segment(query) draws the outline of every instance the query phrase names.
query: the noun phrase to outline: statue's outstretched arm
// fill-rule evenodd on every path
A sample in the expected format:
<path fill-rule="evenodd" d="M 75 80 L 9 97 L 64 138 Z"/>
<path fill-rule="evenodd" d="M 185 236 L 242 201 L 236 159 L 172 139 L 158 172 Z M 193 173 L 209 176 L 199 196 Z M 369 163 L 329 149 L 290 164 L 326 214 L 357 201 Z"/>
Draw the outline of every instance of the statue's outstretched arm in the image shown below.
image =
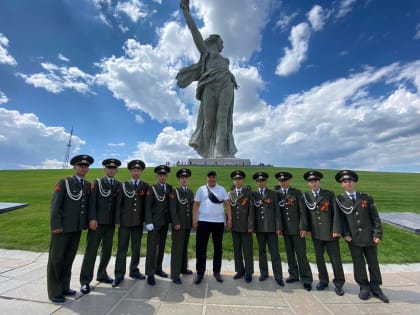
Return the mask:
<path fill-rule="evenodd" d="M 195 23 L 190 14 L 189 5 L 189 0 L 181 0 L 180 2 L 180 6 L 182 10 L 186 23 L 191 32 L 194 42 L 196 46 L 200 53 L 202 55 L 205 51 L 205 46 L 203 38 Z"/>

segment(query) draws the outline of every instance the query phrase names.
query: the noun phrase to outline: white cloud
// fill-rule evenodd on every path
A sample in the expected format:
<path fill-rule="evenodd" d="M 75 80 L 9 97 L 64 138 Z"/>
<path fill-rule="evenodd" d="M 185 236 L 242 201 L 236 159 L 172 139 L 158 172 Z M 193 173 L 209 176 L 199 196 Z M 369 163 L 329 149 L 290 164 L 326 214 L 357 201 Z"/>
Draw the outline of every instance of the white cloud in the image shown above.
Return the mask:
<path fill-rule="evenodd" d="M 180 157 L 186 158 L 184 162 L 190 157 L 195 157 L 196 155 L 194 150 L 188 146 L 188 143 L 190 135 L 188 129 L 180 130 L 176 130 L 172 127 L 165 127 L 158 136 L 155 143 L 139 142 L 136 150 L 128 160 L 138 158 L 144 161 L 149 166 L 157 165 L 165 163 L 167 161 L 171 161 L 174 163 L 178 161 Z"/>
<path fill-rule="evenodd" d="M 132 21 L 132 22 L 137 23 L 140 18 L 144 18 L 147 16 L 147 12 L 143 12 L 143 7 L 144 5 L 138 0 L 130 0 L 126 1 L 121 1 L 117 2 L 115 9 L 116 13 L 123 13 L 127 15 Z"/>
<path fill-rule="evenodd" d="M 185 121 L 185 117 L 188 116 L 188 111 L 178 98 L 174 89 L 175 70 L 169 61 L 169 52 L 164 51 L 158 47 L 154 48 L 149 45 L 143 45 L 133 39 L 128 39 L 124 46 L 125 56 L 106 58 L 96 65 L 102 70 L 96 77 L 98 84 L 106 86 L 113 94 L 115 98 L 123 100 L 128 109 L 142 111 L 150 115 L 150 117 L 160 122 L 167 120 L 172 121 L 176 120 L 181 121 Z"/>
<path fill-rule="evenodd" d="M 234 136 L 239 152 L 238 157 L 249 158 L 255 163 L 262 162 L 279 166 L 326 168 L 351 168 L 369 170 L 389 170 L 403 168 L 407 165 L 418 165 L 420 140 L 420 128 L 418 124 L 420 117 L 420 61 L 404 65 L 394 64 L 376 69 L 368 66 L 364 71 L 333 81 L 329 81 L 305 91 L 287 97 L 282 103 L 275 105 L 266 104 L 259 97 L 259 90 L 265 87 L 256 68 L 240 68 L 234 69 L 236 77 L 249 78 L 236 93 L 236 101 L 234 111 Z M 186 129 L 176 130 L 172 127 L 165 128 L 158 137 L 156 143 L 139 143 L 137 149 L 133 154 L 146 160 L 150 163 L 159 164 L 167 160 L 175 163 L 179 157 L 197 157 L 187 143 L 194 127 L 194 123 L 190 123 Z M 389 92 L 377 97 L 371 91 L 380 85 Z"/>
<path fill-rule="evenodd" d="M 121 142 L 119 143 L 108 143 L 108 146 L 111 147 L 125 147 L 126 143 L 125 142 Z"/>
<path fill-rule="evenodd" d="M 140 19 L 144 20 L 152 13 L 148 10 L 147 6 L 144 1 L 136 0 L 115 1 L 107 0 L 90 0 L 94 6 L 97 12 L 96 19 L 97 19 L 109 27 L 119 29 L 124 33 L 130 29 L 126 25 L 127 17 L 132 23 L 137 23 Z M 153 1 L 161 5 L 161 1 Z"/>
<path fill-rule="evenodd" d="M 136 114 L 135 116 L 135 120 L 137 124 L 144 124 L 144 118 L 140 115 Z"/>
<path fill-rule="evenodd" d="M 334 11 L 336 11 L 335 18 L 338 19 L 339 19 L 345 16 L 352 11 L 353 7 L 353 6 L 356 2 L 356 0 L 341 0 L 338 5 L 338 8 Z"/>
<path fill-rule="evenodd" d="M 14 57 L 10 55 L 7 49 L 9 45 L 9 41 L 1 32 L 0 35 L 0 64 L 7 64 L 12 66 L 16 66 L 17 64 L 17 62 Z"/>
<path fill-rule="evenodd" d="M 8 102 L 9 101 L 7 96 L 1 91 L 0 92 L 0 104 L 4 104 Z"/>
<path fill-rule="evenodd" d="M 420 23 L 418 24 L 417 24 L 416 28 L 416 32 L 414 36 L 414 39 L 419 40 L 420 40 Z"/>
<path fill-rule="evenodd" d="M 21 168 L 32 168 L 45 167 L 48 165 L 52 165 L 51 161 L 63 161 L 59 164 L 55 163 L 56 167 L 61 167 L 63 163 L 67 144 L 70 134 L 62 127 L 55 127 L 47 126 L 41 122 L 35 114 L 29 113 L 21 113 L 17 111 L 0 107 L 0 150 L 2 153 L 2 157 L 0 161 L 0 169 Z M 78 137 L 73 135 L 72 142 L 72 152 L 77 153 L 85 142 Z"/>
<path fill-rule="evenodd" d="M 328 15 L 322 7 L 318 5 L 314 5 L 312 9 L 307 13 L 307 17 L 314 31 L 321 31 L 324 26 L 328 17 Z"/>
<path fill-rule="evenodd" d="M 269 0 L 243 0 L 237 1 L 213 0 L 211 1 L 197 1 L 191 2 L 191 7 L 197 11 L 192 10 L 192 13 L 196 12 L 198 17 L 204 24 L 201 30 L 203 37 L 216 33 L 220 35 L 224 41 L 224 56 L 235 59 L 243 59 L 248 60 L 256 51 L 260 51 L 261 47 L 261 32 L 266 25 L 270 11 L 275 1 Z M 190 40 L 190 45 L 192 45 L 192 40 Z"/>
<path fill-rule="evenodd" d="M 55 94 L 61 93 L 66 89 L 71 89 L 83 94 L 88 93 L 92 93 L 91 86 L 93 83 L 94 77 L 84 72 L 76 67 L 60 67 L 51 63 L 45 62 L 40 65 L 46 71 L 29 75 L 20 73 L 16 74 L 24 79 L 26 83 L 38 88 L 43 88 L 48 91 Z"/>
<path fill-rule="evenodd" d="M 71 60 L 62 54 L 60 52 L 58 55 L 58 59 L 65 62 L 69 62 Z"/>
<path fill-rule="evenodd" d="M 280 17 L 276 23 L 276 28 L 281 28 L 279 29 L 283 32 L 287 30 L 291 24 L 298 14 L 298 12 L 294 12 L 293 14 L 287 15 L 283 13 L 281 13 Z"/>
<path fill-rule="evenodd" d="M 306 56 L 308 49 L 308 44 L 311 34 L 311 32 L 308 23 L 304 22 L 297 25 L 292 28 L 291 33 L 289 37 L 289 41 L 291 42 L 291 48 L 284 48 L 285 55 L 281 59 L 276 69 L 275 73 L 280 76 L 286 76 L 293 73 L 297 72 L 300 68 L 302 62 L 306 60 Z"/>

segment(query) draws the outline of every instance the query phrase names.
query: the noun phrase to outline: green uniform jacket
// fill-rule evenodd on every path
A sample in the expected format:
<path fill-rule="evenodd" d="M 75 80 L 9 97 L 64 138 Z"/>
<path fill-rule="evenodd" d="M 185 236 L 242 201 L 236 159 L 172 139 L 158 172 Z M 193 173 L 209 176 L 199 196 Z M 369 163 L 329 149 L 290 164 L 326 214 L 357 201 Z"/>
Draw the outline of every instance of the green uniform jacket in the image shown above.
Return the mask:
<path fill-rule="evenodd" d="M 145 181 L 141 181 L 136 190 L 134 190 L 134 186 L 132 185 L 131 181 L 127 181 L 121 184 L 120 189 L 117 195 L 116 213 L 115 220 L 115 224 L 119 224 L 124 227 L 130 227 L 139 226 L 143 224 L 144 217 L 145 201 L 145 196 L 149 186 Z"/>
<path fill-rule="evenodd" d="M 308 229 L 311 233 L 313 238 L 324 241 L 332 241 L 336 239 L 332 237 L 332 233 L 342 234 L 341 217 L 336 205 L 334 192 L 327 190 L 321 189 L 316 201 L 312 192 L 305 192 L 302 196 L 306 209 L 306 214 L 308 218 Z"/>
<path fill-rule="evenodd" d="M 301 231 L 306 231 L 308 228 L 307 216 L 305 212 L 306 210 L 304 203 L 303 204 L 302 194 L 300 190 L 290 187 L 289 187 L 285 196 L 282 192 L 281 189 L 277 190 L 280 208 L 280 212 L 282 216 L 283 228 L 283 234 L 290 235 L 299 235 Z"/>
<path fill-rule="evenodd" d="M 97 179 L 93 181 L 91 188 L 91 193 L 88 210 L 88 220 L 97 220 L 98 224 L 102 224 L 115 225 L 115 213 L 117 197 L 118 193 L 121 189 L 119 182 L 115 180 L 112 188 L 108 182 L 107 177 L 103 177 L 102 179 Z"/>
<path fill-rule="evenodd" d="M 166 183 L 166 194 L 162 187 L 159 183 L 158 183 L 149 187 L 145 199 L 145 225 L 153 223 L 154 227 L 166 226 L 170 221 L 170 216 L 169 203 L 172 202 L 175 198 L 173 191 L 172 186 Z"/>
<path fill-rule="evenodd" d="M 377 238 L 382 239 L 382 227 L 380 217 L 373 198 L 364 193 L 356 193 L 356 201 L 354 207 L 352 205 L 352 201 L 345 192 L 337 197 L 337 206 L 340 211 L 343 218 L 343 236 L 351 236 L 353 245 L 362 247 L 375 246 L 372 238 Z"/>
<path fill-rule="evenodd" d="M 50 214 L 50 224 L 51 230 L 53 230 L 62 228 L 64 233 L 80 231 L 87 228 L 87 209 L 90 193 L 90 183 L 84 179 L 85 183 L 83 189 L 78 179 L 74 176 L 61 179 L 57 184 L 56 184 L 51 203 Z"/>
<path fill-rule="evenodd" d="M 191 229 L 192 225 L 192 208 L 194 200 L 194 196 L 193 192 L 189 189 L 185 192 L 183 188 L 180 187 L 175 189 L 174 194 L 175 198 L 171 199 L 170 205 L 170 209 L 172 224 L 173 226 L 179 224 L 181 229 Z"/>
<path fill-rule="evenodd" d="M 254 212 L 254 205 L 252 197 L 252 191 L 248 189 L 242 188 L 239 195 L 238 195 L 235 187 L 229 193 L 229 199 L 231 207 L 232 213 L 232 232 L 248 232 L 249 229 L 254 230 L 255 219 Z"/>
<path fill-rule="evenodd" d="M 255 216 L 255 228 L 256 232 L 276 232 L 276 230 L 283 230 L 282 218 L 281 217 L 277 194 L 275 191 L 269 189 L 265 189 L 264 195 L 265 196 L 261 197 L 259 192 L 257 191 L 252 192 L 252 198 L 254 206 Z"/>

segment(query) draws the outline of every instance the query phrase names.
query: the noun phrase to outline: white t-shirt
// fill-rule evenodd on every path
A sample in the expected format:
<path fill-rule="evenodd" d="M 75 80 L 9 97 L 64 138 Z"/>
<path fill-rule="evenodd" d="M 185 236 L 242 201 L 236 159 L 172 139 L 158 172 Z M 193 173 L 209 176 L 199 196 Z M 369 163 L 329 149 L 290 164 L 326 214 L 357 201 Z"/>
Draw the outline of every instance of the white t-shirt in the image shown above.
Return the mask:
<path fill-rule="evenodd" d="M 224 203 L 213 203 L 208 197 L 208 192 L 207 185 L 202 185 L 197 191 L 194 197 L 194 201 L 201 203 L 198 210 L 198 221 L 215 222 L 222 223 L 220 222 L 225 222 Z M 226 189 L 220 185 L 216 184 L 216 186 L 209 188 L 212 193 L 220 200 L 228 201 L 228 195 Z"/>

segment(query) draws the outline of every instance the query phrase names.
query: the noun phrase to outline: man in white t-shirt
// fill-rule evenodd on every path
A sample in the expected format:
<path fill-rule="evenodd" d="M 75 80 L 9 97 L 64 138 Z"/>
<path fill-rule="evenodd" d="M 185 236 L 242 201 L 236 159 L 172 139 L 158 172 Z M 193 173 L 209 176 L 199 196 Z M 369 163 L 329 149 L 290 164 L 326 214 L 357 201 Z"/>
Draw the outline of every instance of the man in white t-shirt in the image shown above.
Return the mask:
<path fill-rule="evenodd" d="M 194 282 L 197 284 L 201 283 L 206 269 L 206 258 L 208 241 L 211 233 L 212 237 L 214 250 L 213 261 L 213 272 L 215 279 L 219 282 L 224 282 L 220 274 L 222 257 L 222 242 L 224 230 L 225 218 L 224 205 L 227 213 L 227 228 L 231 229 L 232 224 L 231 209 L 227 192 L 225 188 L 217 184 L 217 175 L 215 171 L 209 171 L 207 174 L 207 184 L 200 187 L 197 191 L 194 198 L 193 213 L 193 228 L 196 229 L 196 266 L 197 276 Z"/>

